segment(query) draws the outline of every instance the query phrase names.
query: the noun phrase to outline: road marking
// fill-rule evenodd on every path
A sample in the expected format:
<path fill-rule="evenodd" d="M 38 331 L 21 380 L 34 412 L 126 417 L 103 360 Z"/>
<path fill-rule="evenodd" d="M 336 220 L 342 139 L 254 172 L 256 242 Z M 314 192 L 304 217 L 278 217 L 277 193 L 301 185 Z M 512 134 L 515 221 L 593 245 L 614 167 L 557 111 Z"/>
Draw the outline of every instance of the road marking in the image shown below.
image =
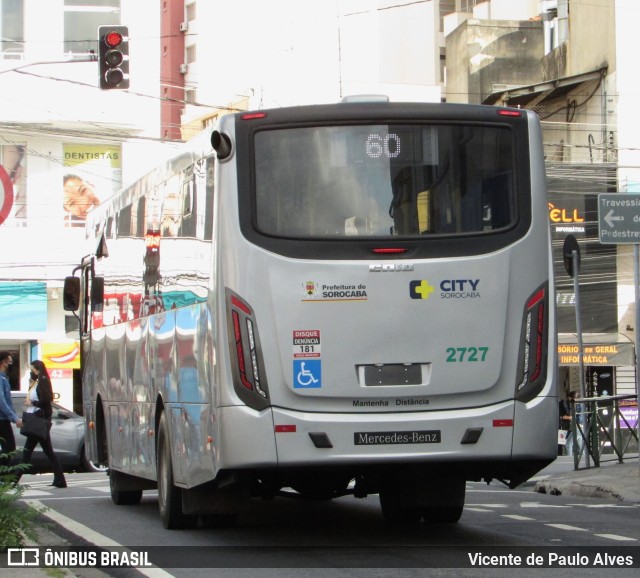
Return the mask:
<path fill-rule="evenodd" d="M 471 507 L 465 506 L 464 509 L 465 511 L 484 512 L 492 512 L 495 510 L 485 509 L 487 508 Z"/>
<path fill-rule="evenodd" d="M 565 524 L 557 524 L 547 523 L 544 525 L 558 529 L 570 531 L 588 532 L 585 528 L 582 528 Z"/>
<path fill-rule="evenodd" d="M 637 539 L 635 538 L 628 537 L 612 534 L 595 534 L 595 537 L 596 536 L 617 541 L 637 541 Z"/>
<path fill-rule="evenodd" d="M 532 492 L 531 490 L 509 490 L 508 488 L 501 486 L 489 486 L 495 489 L 488 489 L 490 490 L 482 489 L 473 489 L 467 490 L 467 493 L 482 493 L 499 494 L 503 492 L 507 492 L 511 495 L 518 494 L 525 494 L 531 496 Z M 484 483 L 483 486 L 487 486 Z"/>
<path fill-rule="evenodd" d="M 101 547 L 124 548 L 127 552 L 131 552 L 127 547 L 101 534 L 86 526 L 51 509 L 46 509 L 42 514 L 56 523 L 60 525 L 74 534 L 80 536 L 85 540 L 97 547 Z M 134 569 L 141 574 L 150 578 L 174 578 L 173 575 L 158 567 L 148 568 L 138 567 Z M 28 500 L 32 505 L 39 509 L 43 508 L 45 505 L 37 500 Z"/>
<path fill-rule="evenodd" d="M 520 521 L 537 521 L 533 518 L 532 518 L 515 514 L 501 514 L 501 518 L 502 517 L 508 518 Z"/>
<path fill-rule="evenodd" d="M 571 508 L 567 505 L 559 505 L 543 504 L 539 502 L 521 502 L 519 507 L 526 508 Z"/>
<path fill-rule="evenodd" d="M 478 507 L 485 508 L 508 508 L 508 505 L 504 504 L 486 503 L 473 503 L 468 505 Z"/>
<path fill-rule="evenodd" d="M 567 504 L 573 507 L 582 507 L 594 509 L 601 508 L 606 508 L 627 509 L 633 509 L 639 507 L 636 505 L 621 505 L 616 503 L 604 504 L 585 504 L 575 503 L 573 504 Z"/>
<path fill-rule="evenodd" d="M 540 481 L 545 480 L 551 477 L 550 475 L 543 475 L 539 476 L 533 477 L 528 480 L 528 483 L 536 482 Z"/>
<path fill-rule="evenodd" d="M 40 490 L 34 490 L 28 489 L 23 492 L 22 497 L 23 498 L 35 497 L 40 496 L 50 496 L 54 494 L 51 492 Z"/>

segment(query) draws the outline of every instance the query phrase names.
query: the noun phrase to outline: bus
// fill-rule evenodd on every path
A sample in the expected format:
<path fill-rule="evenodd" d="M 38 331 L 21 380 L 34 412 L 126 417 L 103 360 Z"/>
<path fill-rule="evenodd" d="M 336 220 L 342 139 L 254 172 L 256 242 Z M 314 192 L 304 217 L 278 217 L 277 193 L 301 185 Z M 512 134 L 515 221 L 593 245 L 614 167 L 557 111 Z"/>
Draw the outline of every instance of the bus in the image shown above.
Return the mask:
<path fill-rule="evenodd" d="M 226 114 L 159 167 L 96 208 L 85 228 L 92 250 L 65 281 L 64 307 L 79 317 L 83 368 L 83 401 L 88 459 L 107 467 L 114 504 L 138 504 L 145 490 L 157 488 L 160 518 L 166 528 L 193 527 L 207 521 L 234 523 L 255 497 L 293 496 L 321 500 L 378 495 L 383 518 L 393 524 L 456 523 L 462 514 L 467 481 L 498 480 L 513 489 L 556 459 L 558 418 L 555 304 L 540 123 L 532 111 L 488 106 L 435 103 L 396 103 L 367 98 L 353 101 Z"/>

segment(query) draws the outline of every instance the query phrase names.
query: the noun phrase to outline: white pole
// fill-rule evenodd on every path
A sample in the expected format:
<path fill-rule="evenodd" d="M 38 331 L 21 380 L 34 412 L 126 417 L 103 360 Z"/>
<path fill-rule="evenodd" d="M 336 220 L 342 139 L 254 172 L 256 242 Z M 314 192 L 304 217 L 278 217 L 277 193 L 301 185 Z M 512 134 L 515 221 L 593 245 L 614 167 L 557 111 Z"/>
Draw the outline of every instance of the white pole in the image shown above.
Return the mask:
<path fill-rule="evenodd" d="M 638 360 L 639 360 L 640 340 L 640 281 L 639 258 L 639 245 L 634 243 L 634 278 L 635 300 L 635 334 L 636 388 L 636 404 L 638 417 L 636 426 L 639 440 L 639 468 L 640 466 L 640 376 Z"/>
<path fill-rule="evenodd" d="M 579 288 L 579 258 L 578 251 L 574 250 L 572 252 L 574 279 L 575 308 L 576 314 L 576 328 L 579 354 L 580 390 L 580 397 L 584 399 L 586 393 L 584 369 L 582 330 L 581 323 L 580 291 Z M 589 421 L 586 415 L 586 402 L 581 402 L 578 407 L 580 409 L 578 421 L 582 424 L 582 436 L 585 440 L 584 445 L 585 468 L 590 468 L 589 449 Z M 579 443 L 579 438 L 574 441 Z"/>

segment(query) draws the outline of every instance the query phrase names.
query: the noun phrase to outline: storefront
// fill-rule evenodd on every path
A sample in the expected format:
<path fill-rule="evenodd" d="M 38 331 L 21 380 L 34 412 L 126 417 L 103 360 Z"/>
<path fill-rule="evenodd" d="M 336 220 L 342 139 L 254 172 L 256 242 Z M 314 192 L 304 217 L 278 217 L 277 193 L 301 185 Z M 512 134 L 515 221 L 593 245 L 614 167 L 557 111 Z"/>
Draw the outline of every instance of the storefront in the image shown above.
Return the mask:
<path fill-rule="evenodd" d="M 50 282 L 40 281 L 0 281 L 0 351 L 10 351 L 14 362 L 8 374 L 12 389 L 26 391 L 29 384 L 29 365 L 35 359 L 40 359 L 45 363 L 52 381 L 56 401 L 70 409 L 81 407 L 81 393 L 75 385 L 75 378 L 80 366 L 79 344 L 77 340 L 65 338 L 66 330 L 66 321 L 61 302 L 61 289 Z M 60 339 L 51 339 L 55 335 L 61 335 Z"/>
<path fill-rule="evenodd" d="M 621 334 L 597 334 L 589 333 L 583 335 L 583 361 L 585 376 L 585 392 L 587 396 L 601 396 L 625 394 L 631 394 L 635 392 L 635 347 L 628 337 Z M 577 335 L 564 333 L 558 335 L 558 362 L 560 369 L 560 385 L 564 384 L 566 391 L 580 391 L 580 376 L 579 372 L 580 360 Z"/>

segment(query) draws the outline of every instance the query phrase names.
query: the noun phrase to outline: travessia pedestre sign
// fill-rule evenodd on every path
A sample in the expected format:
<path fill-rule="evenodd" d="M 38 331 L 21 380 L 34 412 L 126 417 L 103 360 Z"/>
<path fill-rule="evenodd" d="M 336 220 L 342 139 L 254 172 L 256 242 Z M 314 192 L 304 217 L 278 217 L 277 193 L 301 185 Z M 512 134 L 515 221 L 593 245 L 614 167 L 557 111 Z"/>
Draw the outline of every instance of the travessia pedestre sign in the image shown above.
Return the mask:
<path fill-rule="evenodd" d="M 640 244 L 640 194 L 628 193 L 598 194 L 598 211 L 599 239 L 601 244 Z"/>

